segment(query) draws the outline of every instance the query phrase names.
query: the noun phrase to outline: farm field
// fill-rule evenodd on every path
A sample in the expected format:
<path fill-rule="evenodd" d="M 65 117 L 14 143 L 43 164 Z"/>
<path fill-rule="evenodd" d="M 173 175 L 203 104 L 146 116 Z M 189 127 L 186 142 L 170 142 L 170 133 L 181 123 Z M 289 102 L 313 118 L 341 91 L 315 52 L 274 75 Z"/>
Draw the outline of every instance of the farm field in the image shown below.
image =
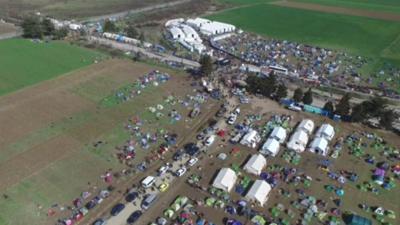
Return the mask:
<path fill-rule="evenodd" d="M 63 42 L 36 43 L 25 39 L 10 39 L 6 40 L 0 41 L 0 52 L 2 53 L 0 56 L 0 96 L 34 84 L 89 65 L 105 57 L 105 56 L 97 52 L 71 45 L 67 43 Z"/>
<path fill-rule="evenodd" d="M 333 6 L 349 8 L 358 9 L 387 12 L 393 13 L 400 14 L 400 2 L 395 0 L 290 0 L 293 2 L 302 2 L 313 3 L 322 5 Z"/>
<path fill-rule="evenodd" d="M 166 2 L 161 0 L 149 0 L 145 1 L 137 0 L 115 0 L 111 1 L 105 0 L 91 0 L 87 1 L 75 0 L 67 0 L 69 1 L 57 0 L 54 1 L 50 0 L 16 1 L 0 0 L 0 15 L 9 15 L 11 16 L 34 11 L 39 11 L 58 18 L 82 18 L 124 11 L 136 8 L 139 8 Z"/>
<path fill-rule="evenodd" d="M 124 167 L 114 156 L 116 146 L 124 143 L 129 135 L 124 128 L 124 123 L 131 117 L 141 114 L 141 119 L 149 123 L 145 129 L 158 129 L 171 127 L 171 123 L 166 120 L 156 123 L 154 114 L 148 113 L 148 108 L 158 102 L 163 102 L 166 96 L 173 94 L 179 95 L 189 90 L 185 88 L 175 89 L 176 85 L 185 83 L 184 74 L 166 69 L 139 63 L 134 63 L 128 60 L 107 60 L 58 78 L 46 81 L 34 86 L 28 87 L 21 91 L 0 97 L 0 134 L 0 175 L 5 178 L 0 185 L 0 192 L 8 197 L 0 199 L 0 224 L 9 225 L 31 224 L 36 225 L 54 224 L 55 220 L 61 216 L 59 211 L 54 217 L 46 217 L 47 209 L 56 204 L 56 208 L 65 205 L 70 205 L 72 200 L 80 195 L 83 190 L 96 192 L 98 188 L 104 187 L 106 183 L 99 177 L 111 167 L 115 172 Z M 170 81 L 154 89 L 144 90 L 142 94 L 133 100 L 124 103 L 103 105 L 103 101 L 114 98 L 115 91 L 154 69 L 167 72 L 172 76 Z M 173 131 L 178 133 L 186 130 L 177 122 Z M 142 152 L 137 154 L 137 160 L 141 160 L 147 155 Z M 103 141 L 101 145 L 93 148 L 93 143 Z"/>

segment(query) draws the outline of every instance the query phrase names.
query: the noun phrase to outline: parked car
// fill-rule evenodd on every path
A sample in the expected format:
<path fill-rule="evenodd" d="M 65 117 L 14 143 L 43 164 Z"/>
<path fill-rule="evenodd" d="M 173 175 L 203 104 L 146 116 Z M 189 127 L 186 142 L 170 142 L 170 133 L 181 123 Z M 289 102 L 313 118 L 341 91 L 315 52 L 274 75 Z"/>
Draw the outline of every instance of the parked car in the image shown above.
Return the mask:
<path fill-rule="evenodd" d="M 164 174 L 168 171 L 169 167 L 167 165 L 163 165 L 165 166 L 160 167 L 157 172 L 158 172 L 158 176 L 160 176 Z"/>
<path fill-rule="evenodd" d="M 88 210 L 90 210 L 94 208 L 97 204 L 96 201 L 92 200 L 88 202 L 87 202 L 85 206 Z"/>
<path fill-rule="evenodd" d="M 93 224 L 94 225 L 106 225 L 106 221 L 100 218 L 101 219 L 97 219 Z"/>
<path fill-rule="evenodd" d="M 142 215 L 142 211 L 138 210 L 135 211 L 128 217 L 127 222 L 128 224 L 132 224 L 136 222 L 141 216 Z"/>
<path fill-rule="evenodd" d="M 158 188 L 160 192 L 164 192 L 168 189 L 169 185 L 169 184 L 165 182 L 161 184 Z"/>
<path fill-rule="evenodd" d="M 157 199 L 157 195 L 155 194 L 148 194 L 150 195 L 146 195 L 143 201 L 142 200 L 141 208 L 145 210 L 146 210 L 151 207 L 151 206 Z"/>
<path fill-rule="evenodd" d="M 205 146 L 210 146 L 214 143 L 216 136 L 214 135 L 209 136 L 204 142 Z"/>
<path fill-rule="evenodd" d="M 125 199 L 127 202 L 131 202 L 135 200 L 139 195 L 137 192 L 130 192 L 125 198 Z"/>
<path fill-rule="evenodd" d="M 179 177 L 183 176 L 185 174 L 187 170 L 187 168 L 183 166 L 184 167 L 179 168 L 175 173 L 176 176 Z"/>
<path fill-rule="evenodd" d="M 121 203 L 119 203 L 115 205 L 111 210 L 111 215 L 114 216 L 118 215 L 125 207 L 125 205 Z"/>
<path fill-rule="evenodd" d="M 175 153 L 173 156 L 173 160 L 176 161 L 178 161 L 182 159 L 184 154 L 184 151 L 181 149 L 176 152 Z"/>
<path fill-rule="evenodd" d="M 233 125 L 235 122 L 237 118 L 237 116 L 235 115 L 230 115 L 227 121 L 228 124 Z"/>
<path fill-rule="evenodd" d="M 187 165 L 189 166 L 193 166 L 194 165 L 198 162 L 198 158 L 194 157 L 192 158 L 191 159 L 187 161 Z"/>
<path fill-rule="evenodd" d="M 203 140 L 204 139 L 206 135 L 204 133 L 200 133 L 196 136 L 197 140 Z"/>

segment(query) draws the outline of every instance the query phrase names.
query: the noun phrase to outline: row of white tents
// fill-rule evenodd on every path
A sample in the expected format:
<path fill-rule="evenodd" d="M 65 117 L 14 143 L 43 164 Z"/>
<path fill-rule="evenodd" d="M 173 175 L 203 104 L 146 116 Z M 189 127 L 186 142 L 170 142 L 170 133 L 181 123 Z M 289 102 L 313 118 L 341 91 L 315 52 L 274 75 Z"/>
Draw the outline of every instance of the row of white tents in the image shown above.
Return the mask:
<path fill-rule="evenodd" d="M 245 197 L 247 200 L 255 202 L 262 206 L 267 202 L 269 194 L 272 188 L 271 187 L 266 181 L 262 180 L 256 180 L 251 187 L 247 193 Z M 213 182 L 213 187 L 220 189 L 224 191 L 229 192 L 233 189 L 237 180 L 237 176 L 233 170 L 229 168 L 222 168 L 217 175 Z"/>
<path fill-rule="evenodd" d="M 266 155 L 270 155 L 274 157 L 278 154 L 280 146 L 281 143 L 282 145 L 285 141 L 287 137 L 287 133 L 285 129 L 282 127 L 279 126 L 274 128 L 269 137 L 263 145 L 260 150 L 260 153 Z"/>
<path fill-rule="evenodd" d="M 168 20 L 165 24 L 165 26 L 168 30 L 173 40 L 179 43 L 183 46 L 190 51 L 196 51 L 200 53 L 204 52 L 206 50 L 206 46 L 202 42 L 202 40 L 197 32 L 199 32 L 206 36 L 226 34 L 235 31 L 235 26 L 229 24 L 213 21 L 206 19 L 201 18 L 189 19 L 177 18 L 177 19 Z"/>
<path fill-rule="evenodd" d="M 309 119 L 303 119 L 300 123 L 291 137 L 287 145 L 287 149 L 295 151 L 299 153 L 304 152 L 306 148 L 309 141 L 309 136 L 313 133 L 315 125 L 313 121 Z M 329 150 L 329 142 L 334 138 L 335 132 L 333 126 L 329 124 L 325 123 L 317 130 L 315 137 L 311 143 L 308 148 L 309 151 L 326 156 Z"/>

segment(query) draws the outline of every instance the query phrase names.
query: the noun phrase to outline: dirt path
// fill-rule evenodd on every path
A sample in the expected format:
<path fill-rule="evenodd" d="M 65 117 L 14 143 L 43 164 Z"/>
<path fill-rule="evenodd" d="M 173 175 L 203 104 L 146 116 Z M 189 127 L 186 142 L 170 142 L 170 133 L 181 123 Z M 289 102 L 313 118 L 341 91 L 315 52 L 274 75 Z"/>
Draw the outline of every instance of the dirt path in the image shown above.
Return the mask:
<path fill-rule="evenodd" d="M 396 14 L 383 12 L 379 12 L 367 10 L 355 9 L 331 6 L 326 6 L 315 4 L 309 3 L 305 3 L 289 1 L 281 1 L 277 2 L 274 2 L 270 4 L 286 7 L 288 7 L 302 9 L 315 11 L 329 13 L 333 13 L 347 15 L 365 17 L 376 19 L 378 19 L 399 22 L 400 20 L 400 15 Z"/>

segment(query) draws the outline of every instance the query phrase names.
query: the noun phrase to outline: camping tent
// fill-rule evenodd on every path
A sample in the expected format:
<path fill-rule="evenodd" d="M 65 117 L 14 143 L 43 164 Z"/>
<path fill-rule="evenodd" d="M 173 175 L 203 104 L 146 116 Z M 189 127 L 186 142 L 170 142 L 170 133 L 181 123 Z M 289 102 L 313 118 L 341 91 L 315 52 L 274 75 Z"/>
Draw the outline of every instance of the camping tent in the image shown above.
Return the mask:
<path fill-rule="evenodd" d="M 256 175 L 260 175 L 263 168 L 266 166 L 267 162 L 265 158 L 265 157 L 260 154 L 256 154 L 258 155 L 252 155 L 252 156 L 247 162 L 244 167 L 244 170 L 248 172 L 249 173 Z"/>
<path fill-rule="evenodd" d="M 266 181 L 262 180 L 256 180 L 246 195 L 246 196 L 244 197 L 250 201 L 254 201 L 260 204 L 260 206 L 264 206 L 263 205 L 268 199 L 268 195 L 271 190 L 271 187 Z"/>
<path fill-rule="evenodd" d="M 312 133 L 314 129 L 314 122 L 312 120 L 308 119 L 304 119 L 304 121 L 303 119 L 297 128 L 297 131 L 301 130 L 305 131 L 308 135 L 312 134 Z"/>
<path fill-rule="evenodd" d="M 372 224 L 371 220 L 367 219 L 367 218 L 352 214 L 353 215 L 346 216 L 344 220 L 347 225 L 372 225 Z"/>
<path fill-rule="evenodd" d="M 277 139 L 269 138 L 263 145 L 260 151 L 260 153 L 264 154 L 265 155 L 270 155 L 274 157 L 278 154 L 280 145 Z"/>
<path fill-rule="evenodd" d="M 312 141 L 310 145 L 309 150 L 310 151 L 314 153 L 320 154 L 324 156 L 326 156 L 328 152 L 328 142 L 325 138 L 319 137 L 317 137 Z"/>
<path fill-rule="evenodd" d="M 240 142 L 240 144 L 253 148 L 255 148 L 258 143 L 260 142 L 261 138 L 257 131 L 251 129 L 242 139 Z"/>
<path fill-rule="evenodd" d="M 296 152 L 300 153 L 304 151 L 306 146 L 308 142 L 308 136 L 306 132 L 302 130 L 298 130 L 291 136 L 290 140 L 287 144 L 287 148 L 290 150 L 296 151 Z"/>
<path fill-rule="evenodd" d="M 329 124 L 323 124 L 318 130 L 316 134 L 317 137 L 321 137 L 325 138 L 329 141 L 331 141 L 333 138 L 335 134 L 335 132 L 333 126 Z"/>
<path fill-rule="evenodd" d="M 286 130 L 283 128 L 279 126 L 277 127 L 275 127 L 271 133 L 269 137 L 270 138 L 276 139 L 279 143 L 283 143 L 285 140 L 287 136 Z"/>
<path fill-rule="evenodd" d="M 224 191 L 228 192 L 232 191 L 231 190 L 234 186 L 237 179 L 237 177 L 235 173 L 232 169 L 228 168 L 222 168 L 213 182 L 213 187 L 224 190 Z"/>

